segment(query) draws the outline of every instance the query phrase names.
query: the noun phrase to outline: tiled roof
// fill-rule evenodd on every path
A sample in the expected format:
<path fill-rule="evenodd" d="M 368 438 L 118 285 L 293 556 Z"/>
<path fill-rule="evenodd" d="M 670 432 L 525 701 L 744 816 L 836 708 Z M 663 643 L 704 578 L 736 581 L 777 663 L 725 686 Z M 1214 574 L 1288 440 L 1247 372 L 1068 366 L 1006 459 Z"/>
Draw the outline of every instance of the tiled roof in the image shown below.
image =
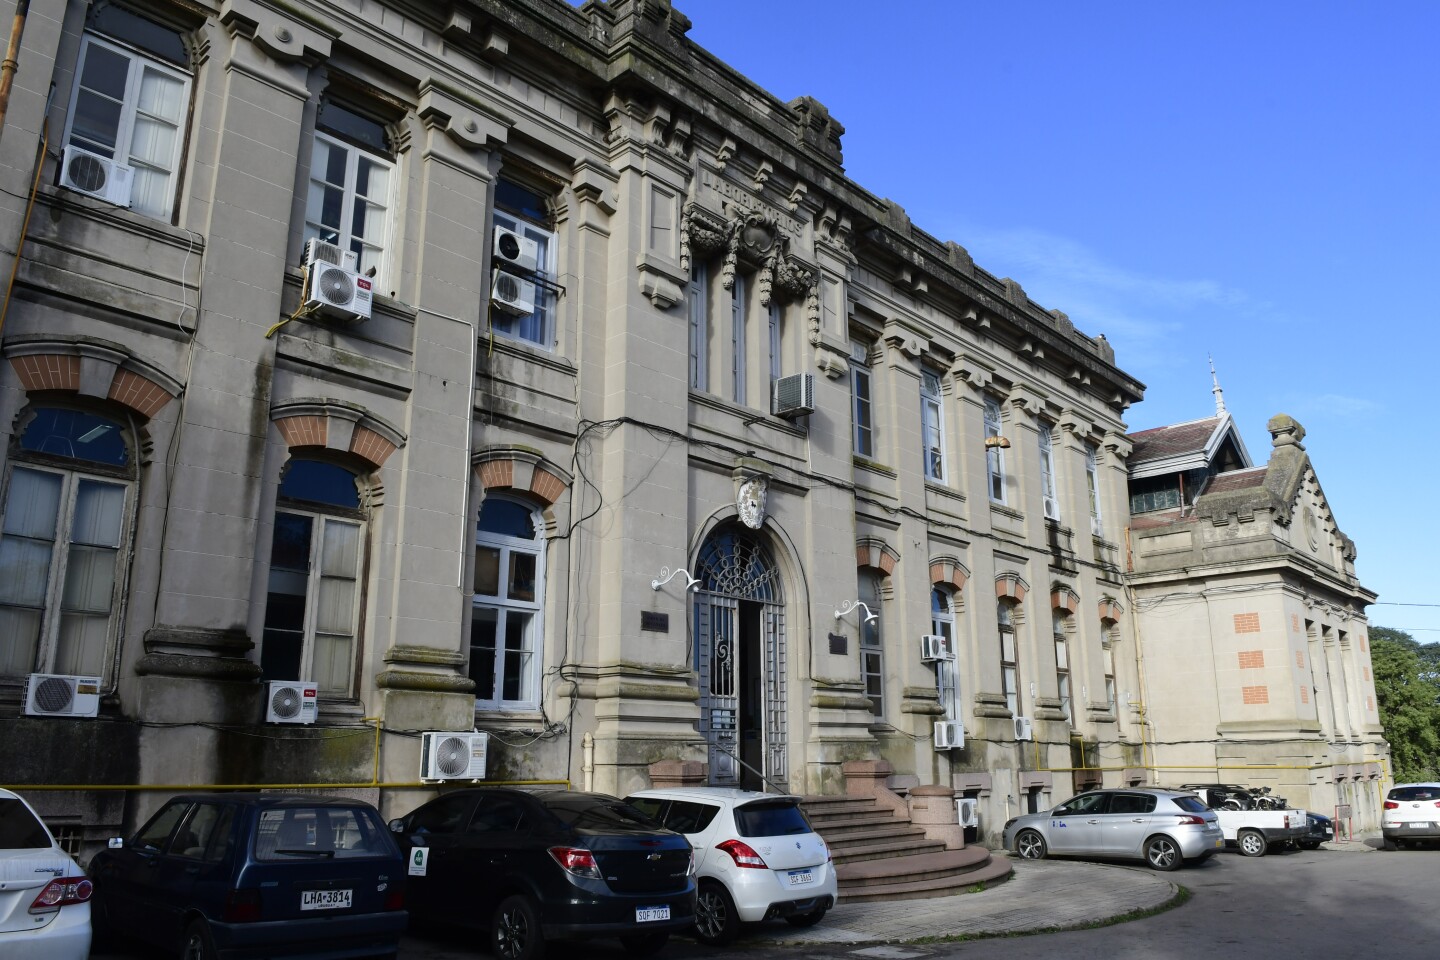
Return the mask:
<path fill-rule="evenodd" d="M 1213 435 L 1220 421 L 1218 416 L 1186 423 L 1149 429 L 1127 435 L 1135 446 L 1129 459 L 1132 464 L 1171 457 L 1202 452 Z"/>
<path fill-rule="evenodd" d="M 1210 494 L 1231 492 L 1261 486 L 1263 483 L 1267 470 L 1266 466 L 1219 474 L 1211 478 L 1208 484 L 1203 490 L 1203 494 Z"/>

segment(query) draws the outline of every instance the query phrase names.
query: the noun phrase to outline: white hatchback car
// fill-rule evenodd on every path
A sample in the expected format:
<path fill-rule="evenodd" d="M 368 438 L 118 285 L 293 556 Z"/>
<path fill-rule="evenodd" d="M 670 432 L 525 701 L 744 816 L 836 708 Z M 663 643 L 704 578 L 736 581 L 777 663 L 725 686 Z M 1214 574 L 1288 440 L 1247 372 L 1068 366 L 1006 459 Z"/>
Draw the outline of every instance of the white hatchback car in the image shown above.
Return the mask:
<path fill-rule="evenodd" d="M 27 802 L 15 793 L 0 787 L 0 956 L 8 960 L 86 960 L 91 944 L 90 898 L 93 884 L 70 856 L 65 853 Z"/>
<path fill-rule="evenodd" d="M 839 887 L 828 847 L 813 829 L 801 809 L 799 797 L 717 787 L 644 789 L 627 797 L 626 801 L 669 829 L 684 834 L 693 846 L 698 889 L 695 934 L 700 941 L 713 945 L 729 943 L 740 933 L 741 924 L 782 917 L 794 926 L 807 927 L 819 922 L 836 901 Z"/>
<path fill-rule="evenodd" d="M 1440 782 L 1396 784 L 1387 792 L 1382 818 L 1382 834 L 1386 845 L 1401 848 L 1413 843 L 1440 841 Z"/>

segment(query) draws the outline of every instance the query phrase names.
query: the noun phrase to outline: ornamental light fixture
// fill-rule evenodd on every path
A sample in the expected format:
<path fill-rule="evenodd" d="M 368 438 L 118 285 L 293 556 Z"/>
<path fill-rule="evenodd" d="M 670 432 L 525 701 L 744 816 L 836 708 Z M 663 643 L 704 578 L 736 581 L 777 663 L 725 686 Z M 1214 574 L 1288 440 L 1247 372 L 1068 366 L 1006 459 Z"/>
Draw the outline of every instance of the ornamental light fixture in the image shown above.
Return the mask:
<path fill-rule="evenodd" d="M 864 610 L 864 622 L 869 623 L 877 620 L 877 614 L 871 611 L 867 604 L 857 599 L 853 601 L 848 601 L 839 609 L 835 610 L 835 618 L 838 620 L 842 618 L 858 608 Z"/>
<path fill-rule="evenodd" d="M 685 568 L 676 568 L 673 572 L 667 567 L 663 567 L 658 577 L 651 582 L 652 589 L 657 591 L 677 575 L 683 574 L 687 581 L 685 588 L 687 592 L 699 583 L 699 579 L 694 577 Z"/>

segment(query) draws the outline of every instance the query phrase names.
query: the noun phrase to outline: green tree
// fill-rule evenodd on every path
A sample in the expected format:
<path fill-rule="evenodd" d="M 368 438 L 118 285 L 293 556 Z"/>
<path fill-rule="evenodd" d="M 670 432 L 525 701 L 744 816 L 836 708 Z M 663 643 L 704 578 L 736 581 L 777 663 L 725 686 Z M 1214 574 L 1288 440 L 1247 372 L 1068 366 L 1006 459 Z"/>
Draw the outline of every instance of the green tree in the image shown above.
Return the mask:
<path fill-rule="evenodd" d="M 1440 663 L 1440 647 L 1418 644 L 1408 633 L 1390 628 L 1372 627 L 1369 632 L 1372 665 L 1379 713 L 1391 749 L 1392 771 L 1395 782 L 1435 780 L 1440 771 L 1440 684 L 1437 680 L 1437 667 Z"/>

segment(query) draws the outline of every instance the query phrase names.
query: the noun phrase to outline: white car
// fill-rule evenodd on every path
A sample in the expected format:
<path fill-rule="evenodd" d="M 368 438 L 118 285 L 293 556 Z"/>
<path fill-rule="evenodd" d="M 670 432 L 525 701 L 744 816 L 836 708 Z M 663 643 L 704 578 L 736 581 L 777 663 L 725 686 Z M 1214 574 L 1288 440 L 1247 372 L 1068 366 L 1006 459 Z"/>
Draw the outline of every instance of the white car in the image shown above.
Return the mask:
<path fill-rule="evenodd" d="M 819 922 L 838 899 L 837 879 L 828 847 L 806 819 L 798 797 L 719 787 L 646 789 L 628 796 L 626 801 L 671 830 L 684 834 L 693 846 L 698 889 L 694 931 L 698 939 L 713 946 L 729 943 L 740 933 L 741 924 L 783 917 L 794 926 L 807 927 Z"/>
<path fill-rule="evenodd" d="M 1440 782 L 1396 784 L 1387 792 L 1382 817 L 1382 834 L 1387 847 L 1402 848 L 1411 844 L 1440 841 Z"/>
<path fill-rule="evenodd" d="M 93 885 L 73 859 L 60 848 L 46 827 L 25 800 L 13 792 L 0 788 L 0 956 L 8 960 L 86 960 L 91 944 L 90 898 Z"/>

